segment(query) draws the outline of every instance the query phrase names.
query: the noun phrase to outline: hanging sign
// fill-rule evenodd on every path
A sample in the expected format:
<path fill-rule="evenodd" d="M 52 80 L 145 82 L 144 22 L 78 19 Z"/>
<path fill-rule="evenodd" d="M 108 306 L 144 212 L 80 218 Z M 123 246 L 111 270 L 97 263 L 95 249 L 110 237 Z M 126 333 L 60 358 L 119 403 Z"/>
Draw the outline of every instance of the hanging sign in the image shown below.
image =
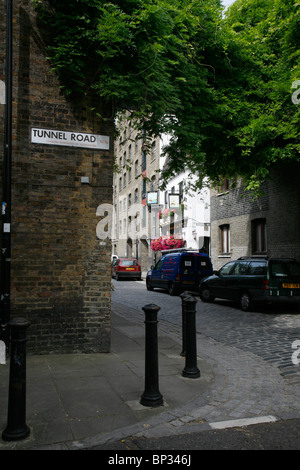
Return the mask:
<path fill-rule="evenodd" d="M 104 136 L 96 134 L 84 133 L 79 133 L 64 131 L 53 130 L 49 129 L 31 128 L 31 143 L 43 144 L 50 145 L 60 145 L 94 149 L 109 150 L 109 136 Z"/>
<path fill-rule="evenodd" d="M 169 193 L 169 209 L 176 208 L 180 207 L 180 194 Z"/>
<path fill-rule="evenodd" d="M 150 191 L 148 192 L 147 193 L 147 205 L 157 205 L 158 203 L 158 192 L 156 191 Z"/>

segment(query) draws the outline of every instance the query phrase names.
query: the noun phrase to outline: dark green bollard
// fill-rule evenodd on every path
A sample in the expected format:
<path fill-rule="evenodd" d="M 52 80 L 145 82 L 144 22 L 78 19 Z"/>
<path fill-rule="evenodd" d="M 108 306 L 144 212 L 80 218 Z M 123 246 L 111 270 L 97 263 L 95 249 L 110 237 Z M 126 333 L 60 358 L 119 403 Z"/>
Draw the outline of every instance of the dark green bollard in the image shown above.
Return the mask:
<path fill-rule="evenodd" d="M 22 318 L 18 318 L 8 322 L 11 332 L 11 336 L 10 340 L 11 344 L 10 361 L 9 395 L 8 404 L 8 413 L 7 426 L 2 435 L 3 440 L 10 441 L 24 439 L 30 434 L 30 430 L 26 424 L 26 340 L 26 331 L 30 323 L 26 320 Z"/>
<path fill-rule="evenodd" d="M 185 304 L 186 322 L 186 358 L 185 367 L 182 372 L 182 377 L 192 378 L 196 378 L 200 377 L 200 371 L 197 366 L 197 357 L 196 334 L 196 323 L 195 318 L 197 298 L 187 296 L 183 300 Z"/>
<path fill-rule="evenodd" d="M 145 321 L 146 330 L 145 335 L 145 389 L 141 397 L 140 402 L 142 405 L 150 407 L 155 407 L 163 405 L 163 398 L 159 390 L 158 365 L 158 352 L 157 329 L 157 314 L 161 307 L 150 303 L 142 308 L 145 313 L 146 318 Z"/>

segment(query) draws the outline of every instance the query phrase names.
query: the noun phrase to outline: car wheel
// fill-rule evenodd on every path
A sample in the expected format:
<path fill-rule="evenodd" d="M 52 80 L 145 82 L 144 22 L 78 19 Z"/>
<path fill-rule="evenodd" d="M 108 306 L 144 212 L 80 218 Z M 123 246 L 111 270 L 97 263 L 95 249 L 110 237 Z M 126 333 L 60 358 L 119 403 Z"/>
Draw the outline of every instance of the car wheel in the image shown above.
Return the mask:
<path fill-rule="evenodd" d="M 253 307 L 253 302 L 251 297 L 249 293 L 247 292 L 243 292 L 240 299 L 240 306 L 243 311 L 251 311 Z"/>
<path fill-rule="evenodd" d="M 152 291 L 153 289 L 152 285 L 151 287 L 151 282 L 148 278 L 146 281 L 146 286 L 147 290 Z"/>
<path fill-rule="evenodd" d="M 215 298 L 216 297 L 212 296 L 209 288 L 207 285 L 204 285 L 200 287 L 199 295 L 202 301 L 205 302 L 213 302 Z"/>
<path fill-rule="evenodd" d="M 178 291 L 177 287 L 176 286 L 173 282 L 170 282 L 168 286 L 168 293 L 172 296 L 173 296 L 177 295 Z"/>
<path fill-rule="evenodd" d="M 116 281 L 119 281 L 119 276 L 116 272 L 115 277 Z"/>

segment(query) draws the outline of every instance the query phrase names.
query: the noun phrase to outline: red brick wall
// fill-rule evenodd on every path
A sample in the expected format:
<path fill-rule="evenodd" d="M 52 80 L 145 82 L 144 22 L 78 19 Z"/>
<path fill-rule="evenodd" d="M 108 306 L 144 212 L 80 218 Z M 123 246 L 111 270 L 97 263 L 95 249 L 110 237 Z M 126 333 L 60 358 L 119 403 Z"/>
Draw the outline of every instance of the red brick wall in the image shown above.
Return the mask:
<path fill-rule="evenodd" d="M 96 237 L 96 226 L 99 221 L 95 211 L 99 205 L 112 202 L 113 148 L 113 121 L 104 124 L 90 111 L 87 103 L 68 102 L 60 91 L 56 76 L 50 71 L 42 35 L 36 24 L 34 10 L 30 0 L 13 0 L 13 61 L 12 192 L 11 248 L 12 252 L 11 277 L 11 316 L 27 316 L 32 324 L 27 331 L 28 337 L 27 347 L 29 352 L 39 353 L 58 352 L 107 352 L 110 346 L 110 243 L 101 246 Z M 110 150 L 95 150 L 31 143 L 30 134 L 31 127 L 100 134 L 110 136 Z M 5 2 L 0 3 L 0 81 L 5 79 Z M 88 176 L 90 184 L 82 184 L 80 176 Z M 1 122 L 4 123 L 4 106 L 0 104 Z M 0 136 L 3 148 L 3 125 L 1 124 Z M 110 113 L 110 110 L 101 109 L 101 113 Z"/>

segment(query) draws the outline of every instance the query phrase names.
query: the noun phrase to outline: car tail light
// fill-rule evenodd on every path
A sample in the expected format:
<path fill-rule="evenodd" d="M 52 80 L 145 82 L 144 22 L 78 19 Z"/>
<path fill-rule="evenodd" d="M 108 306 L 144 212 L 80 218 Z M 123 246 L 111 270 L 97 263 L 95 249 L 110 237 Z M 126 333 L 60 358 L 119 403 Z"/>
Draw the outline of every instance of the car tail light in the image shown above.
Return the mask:
<path fill-rule="evenodd" d="M 177 274 L 176 277 L 176 281 L 180 282 L 180 274 Z"/>
<path fill-rule="evenodd" d="M 264 290 L 269 290 L 269 280 L 263 280 L 262 283 L 261 289 Z"/>

